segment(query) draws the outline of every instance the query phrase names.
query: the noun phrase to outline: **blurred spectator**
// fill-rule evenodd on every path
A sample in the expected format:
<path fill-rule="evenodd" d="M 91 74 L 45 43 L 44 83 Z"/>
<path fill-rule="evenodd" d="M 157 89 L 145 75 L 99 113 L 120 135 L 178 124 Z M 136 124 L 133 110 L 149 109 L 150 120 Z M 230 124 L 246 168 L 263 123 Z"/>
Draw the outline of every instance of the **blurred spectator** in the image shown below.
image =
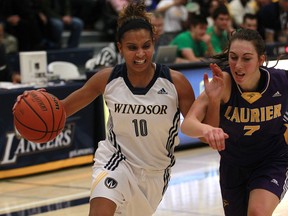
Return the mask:
<path fill-rule="evenodd" d="M 275 0 L 255 0 L 257 4 L 257 11 L 258 11 L 264 6 L 271 3 L 272 1 L 275 2 Z"/>
<path fill-rule="evenodd" d="M 7 57 L 4 44 L 3 45 L 0 41 L 0 81 L 9 82 L 20 83 L 21 77 L 20 79 L 20 74 L 15 72 L 12 73 L 10 69 L 7 61 Z"/>
<path fill-rule="evenodd" d="M 227 8 L 224 4 L 220 4 L 214 11 L 212 15 L 214 25 L 207 28 L 207 33 L 211 38 L 211 42 L 215 53 L 221 53 L 226 47 L 228 43 L 228 36 L 231 30 L 230 29 L 230 16 L 229 12 Z"/>
<path fill-rule="evenodd" d="M 155 10 L 157 6 L 160 1 L 161 0 L 145 0 L 146 8 L 147 11 L 154 11 Z"/>
<path fill-rule="evenodd" d="M 190 22 L 190 26 L 189 30 L 186 31 L 179 34 L 174 38 L 170 44 L 173 45 L 177 45 L 178 47 L 178 57 L 187 61 L 191 62 L 195 62 L 203 60 L 203 58 L 210 56 L 214 54 L 215 54 L 210 40 L 210 35 L 206 34 L 207 26 L 208 25 L 206 17 L 205 17 L 201 15 L 196 15 L 193 17 L 191 17 Z"/>
<path fill-rule="evenodd" d="M 243 21 L 243 17 L 245 13 L 250 13 L 255 14 L 257 11 L 257 2 L 254 0 L 233 0 L 228 3 L 228 8 L 235 28 L 239 28 L 241 25 Z"/>
<path fill-rule="evenodd" d="M 90 71 L 101 68 L 106 67 L 112 67 L 116 65 L 124 62 L 124 60 L 120 53 L 119 54 L 117 46 L 115 42 L 111 42 L 105 47 L 101 49 L 99 53 L 98 53 L 91 59 L 86 62 L 85 67 L 86 69 Z"/>
<path fill-rule="evenodd" d="M 243 22 L 241 26 L 242 28 L 246 29 L 257 30 L 258 28 L 258 23 L 257 16 L 254 14 L 246 13 L 243 18 Z"/>
<path fill-rule="evenodd" d="M 73 17 L 71 13 L 71 5 L 70 0 L 42 0 L 42 9 L 45 15 L 48 17 L 51 27 L 50 31 L 51 39 L 60 49 L 62 45 L 62 35 L 65 30 L 71 31 L 67 42 L 67 48 L 74 48 L 79 46 L 81 34 L 84 25 L 82 20 L 76 17 Z"/>
<path fill-rule="evenodd" d="M 159 46 L 167 45 L 171 42 L 174 37 L 174 34 L 165 33 L 164 30 L 164 21 L 163 14 L 157 11 L 151 11 L 151 23 L 155 28 L 155 42 L 154 46 L 155 48 L 155 52 L 154 56 L 156 54 Z"/>
<path fill-rule="evenodd" d="M 3 19 L 5 23 L 5 28 L 8 33 L 16 37 L 18 42 L 18 51 L 27 51 L 40 50 L 44 48 L 44 38 L 39 21 L 39 18 L 34 6 L 34 2 L 31 0 L 2 0 L 2 5 L 1 12 L 2 10 Z"/>
<path fill-rule="evenodd" d="M 5 30 L 4 24 L 0 22 L 0 44 L 3 44 L 5 46 L 6 52 L 7 53 L 13 53 L 18 52 L 18 43 L 17 38 L 12 35 L 7 33 Z"/>
<path fill-rule="evenodd" d="M 184 26 L 187 20 L 188 16 L 188 12 L 186 8 L 186 6 L 187 0 L 161 0 L 158 4 L 156 10 L 164 14 L 164 32 L 176 32 L 178 33 L 184 30 Z"/>
<path fill-rule="evenodd" d="M 200 5 L 198 3 L 194 2 L 189 2 L 189 0 L 188 0 L 186 6 L 185 6 L 188 13 L 188 16 L 185 22 L 183 22 L 182 26 L 184 27 L 182 28 L 186 30 L 189 29 L 189 21 L 195 14 L 198 15 L 200 14 L 201 8 L 200 10 Z"/>
<path fill-rule="evenodd" d="M 115 37 L 117 27 L 117 23 L 118 15 L 122 8 L 126 6 L 128 4 L 129 0 L 104 0 L 105 3 L 104 3 L 102 11 L 102 19 L 104 24 L 103 29 L 108 35 L 114 35 Z"/>
<path fill-rule="evenodd" d="M 80 18 L 84 23 L 84 29 L 87 30 L 93 30 L 94 28 L 95 23 L 101 18 L 103 6 L 103 0 L 70 0 L 71 2 L 71 14 L 76 17 Z"/>
<path fill-rule="evenodd" d="M 220 4 L 218 0 L 211 0 L 209 4 L 208 11 L 207 21 L 208 23 L 208 27 L 213 26 L 214 22 L 212 15 L 213 17 L 213 13 L 215 10 Z"/>
<path fill-rule="evenodd" d="M 198 4 L 200 8 L 200 14 L 201 14 L 206 17 L 208 17 L 210 13 L 209 12 L 209 6 L 211 5 L 211 1 L 213 0 L 192 0 L 189 2 L 194 2 Z M 218 2 L 219 2 L 219 0 L 215 0 Z"/>
<path fill-rule="evenodd" d="M 262 7 L 259 12 L 258 15 L 258 24 L 260 33 L 262 33 L 263 38 L 265 38 L 266 43 L 282 42 L 286 43 L 287 41 L 288 29 L 288 1 L 286 0 L 280 0 L 277 2 L 273 2 Z"/>

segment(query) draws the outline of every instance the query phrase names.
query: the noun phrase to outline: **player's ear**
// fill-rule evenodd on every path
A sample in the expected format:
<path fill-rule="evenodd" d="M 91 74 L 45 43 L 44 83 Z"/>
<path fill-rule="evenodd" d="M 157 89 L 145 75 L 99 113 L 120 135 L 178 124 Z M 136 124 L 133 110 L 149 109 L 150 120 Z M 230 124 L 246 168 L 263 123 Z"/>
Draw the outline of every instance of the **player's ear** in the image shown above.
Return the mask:
<path fill-rule="evenodd" d="M 122 55 L 122 46 L 120 42 L 117 42 L 117 47 L 120 54 Z"/>
<path fill-rule="evenodd" d="M 266 56 L 265 55 L 261 55 L 259 59 L 259 66 L 263 65 L 266 59 Z"/>

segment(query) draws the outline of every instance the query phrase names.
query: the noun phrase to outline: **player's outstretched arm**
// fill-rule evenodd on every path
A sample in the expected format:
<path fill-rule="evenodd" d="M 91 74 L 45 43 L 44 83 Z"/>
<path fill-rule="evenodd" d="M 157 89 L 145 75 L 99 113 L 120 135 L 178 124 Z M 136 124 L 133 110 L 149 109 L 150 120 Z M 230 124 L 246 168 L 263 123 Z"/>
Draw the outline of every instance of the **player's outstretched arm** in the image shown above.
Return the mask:
<path fill-rule="evenodd" d="M 182 121 L 181 129 L 183 133 L 189 136 L 199 138 L 203 138 L 212 148 L 220 151 L 225 149 L 225 139 L 229 137 L 222 129 L 214 126 L 218 126 L 219 122 L 220 103 L 226 95 L 222 93 L 225 91 L 225 79 L 223 74 L 219 67 L 214 64 L 210 64 L 213 74 L 213 78 L 209 82 L 208 76 L 204 74 L 204 80 L 205 90 L 195 101 L 189 111 L 183 122 Z"/>
<path fill-rule="evenodd" d="M 67 116 L 68 117 L 72 115 L 86 106 L 92 102 L 96 98 L 100 95 L 103 94 L 110 75 L 112 71 L 112 68 L 106 68 L 94 74 L 84 85 L 84 86 L 77 90 L 72 93 L 62 100 L 60 101 L 62 102 L 66 112 Z"/>

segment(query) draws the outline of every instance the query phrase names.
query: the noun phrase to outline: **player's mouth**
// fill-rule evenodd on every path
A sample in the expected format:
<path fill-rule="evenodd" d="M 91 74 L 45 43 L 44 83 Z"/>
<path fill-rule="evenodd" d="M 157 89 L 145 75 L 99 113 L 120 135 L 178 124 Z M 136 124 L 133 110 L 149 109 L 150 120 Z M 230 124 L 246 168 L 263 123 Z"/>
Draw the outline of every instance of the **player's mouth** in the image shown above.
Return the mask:
<path fill-rule="evenodd" d="M 138 65 L 142 64 L 145 64 L 146 63 L 146 59 L 142 59 L 144 60 L 134 60 L 135 65 L 136 64 L 140 64 Z"/>
<path fill-rule="evenodd" d="M 235 72 L 235 77 L 236 81 L 242 81 L 245 75 L 245 73 L 239 72 Z"/>
<path fill-rule="evenodd" d="M 235 72 L 235 74 L 236 76 L 241 78 L 245 76 L 245 73 L 237 72 Z"/>

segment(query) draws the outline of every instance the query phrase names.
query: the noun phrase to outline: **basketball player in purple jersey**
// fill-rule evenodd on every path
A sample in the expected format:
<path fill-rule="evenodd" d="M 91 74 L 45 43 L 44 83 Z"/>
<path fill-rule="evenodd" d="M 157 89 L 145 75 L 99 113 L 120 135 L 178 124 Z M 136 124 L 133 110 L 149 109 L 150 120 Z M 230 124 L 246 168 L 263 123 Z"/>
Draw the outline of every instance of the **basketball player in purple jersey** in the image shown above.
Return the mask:
<path fill-rule="evenodd" d="M 212 148 L 218 150 L 221 156 L 220 163 L 220 183 L 225 215 L 230 216 L 271 216 L 288 189 L 288 134 L 283 118 L 288 105 L 288 73 L 284 70 L 269 68 L 262 66 L 265 61 L 265 43 L 257 31 L 243 29 L 236 32 L 232 35 L 227 50 L 221 54 L 214 56 L 217 64 L 211 64 L 211 69 L 219 74 L 209 82 L 207 75 L 204 76 L 205 90 L 194 103 L 185 118 L 181 128 L 184 133 L 192 137 L 203 137 Z M 205 118 L 206 110 L 215 109 L 215 114 L 208 124 L 201 123 Z M 225 72 L 221 73 L 221 68 L 225 68 Z"/>

